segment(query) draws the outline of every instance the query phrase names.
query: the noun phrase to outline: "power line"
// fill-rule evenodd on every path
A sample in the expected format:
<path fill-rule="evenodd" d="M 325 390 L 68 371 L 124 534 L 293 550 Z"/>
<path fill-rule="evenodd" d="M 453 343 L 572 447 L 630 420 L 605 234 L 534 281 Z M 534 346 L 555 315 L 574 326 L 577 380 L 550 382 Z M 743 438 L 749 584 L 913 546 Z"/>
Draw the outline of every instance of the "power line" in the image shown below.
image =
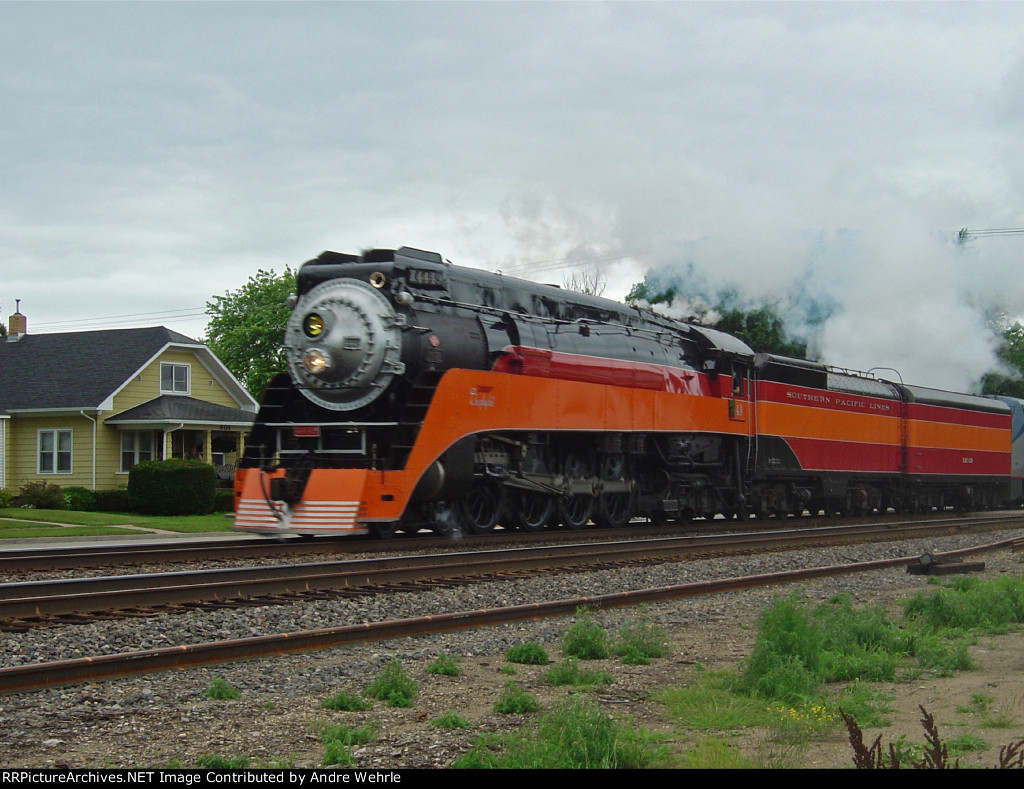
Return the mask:
<path fill-rule="evenodd" d="M 979 230 L 971 230 L 967 228 L 962 228 L 958 233 L 958 242 L 963 243 L 975 237 L 1011 236 L 1020 235 L 1024 235 L 1024 228 L 981 229 Z"/>
<path fill-rule="evenodd" d="M 68 331 L 82 329 L 86 330 L 95 329 L 120 328 L 147 325 L 179 322 L 207 316 L 204 308 L 189 308 L 143 313 L 136 313 L 112 316 L 73 319 L 35 323 L 32 328 L 37 331 L 43 330 Z"/>

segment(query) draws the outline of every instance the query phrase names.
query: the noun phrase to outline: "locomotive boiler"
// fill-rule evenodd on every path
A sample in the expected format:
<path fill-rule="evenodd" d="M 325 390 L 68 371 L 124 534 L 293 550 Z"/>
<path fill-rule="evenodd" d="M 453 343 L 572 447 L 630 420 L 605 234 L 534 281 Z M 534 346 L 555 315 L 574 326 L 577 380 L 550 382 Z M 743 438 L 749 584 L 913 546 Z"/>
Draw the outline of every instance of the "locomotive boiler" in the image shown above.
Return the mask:
<path fill-rule="evenodd" d="M 325 252 L 302 266 L 297 275 L 297 293 L 283 338 L 288 370 L 270 381 L 235 477 L 236 529 L 264 533 L 343 534 L 431 528 L 439 533 L 491 531 L 495 526 L 530 531 L 551 527 L 622 527 L 638 516 L 663 522 L 718 515 L 740 518 L 810 512 L 863 514 L 875 511 L 1002 506 L 1009 498 L 1011 411 L 1021 412 L 1019 403 L 912 386 L 802 360 L 757 353 L 731 335 L 597 297 L 451 264 L 435 253 L 404 248 L 353 255 Z"/>

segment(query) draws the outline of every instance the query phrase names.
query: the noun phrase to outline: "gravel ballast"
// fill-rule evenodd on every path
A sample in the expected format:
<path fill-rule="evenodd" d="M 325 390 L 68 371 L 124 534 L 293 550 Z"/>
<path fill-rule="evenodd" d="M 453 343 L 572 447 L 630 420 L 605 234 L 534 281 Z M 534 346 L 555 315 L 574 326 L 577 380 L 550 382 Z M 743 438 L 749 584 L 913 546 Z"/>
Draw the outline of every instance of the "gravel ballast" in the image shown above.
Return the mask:
<path fill-rule="evenodd" d="M 569 617 L 425 636 L 30 693 L 0 696 L 0 765 L 11 767 L 194 767 L 202 754 L 249 757 L 251 766 L 317 767 L 324 752 L 316 731 L 323 723 L 375 721 L 378 741 L 354 748 L 357 768 L 446 767 L 481 732 L 505 730 L 522 723 L 522 717 L 494 714 L 492 704 L 509 677 L 499 673 L 506 648 L 526 640 L 540 641 L 558 659 L 558 642 L 569 621 Z M 357 599 L 310 600 L 292 604 L 178 613 L 2 634 L 2 667 L 270 634 L 602 594 L 737 576 L 948 551 L 1020 536 L 1023 532 L 993 532 L 891 544 L 871 544 L 540 577 Z M 646 668 L 608 663 L 616 681 L 598 696 L 609 713 L 643 721 L 654 687 L 675 681 L 686 668 L 697 663 L 711 667 L 743 658 L 752 642 L 757 613 L 786 587 L 775 587 L 650 605 L 643 614 L 668 632 L 674 653 Z M 421 687 L 412 709 L 391 709 L 378 702 L 366 713 L 338 713 L 322 709 L 321 700 L 341 690 L 359 694 L 382 666 L 396 655 Z M 858 603 L 909 596 L 929 583 L 926 577 L 909 575 L 901 568 L 820 580 L 801 585 L 814 600 L 845 591 Z M 1005 550 L 977 557 L 988 564 L 985 575 L 1022 572 L 1018 557 Z M 434 677 L 423 670 L 441 652 L 461 657 L 462 677 Z M 538 672 L 525 668 L 511 679 L 549 700 L 565 693 L 565 689 L 545 688 Z M 452 708 L 474 725 L 465 731 L 432 728 L 430 720 Z M 202 695 L 217 676 L 242 692 L 236 701 L 217 701 Z M 619 609 L 595 614 L 595 620 L 611 630 L 638 617 L 637 610 Z"/>

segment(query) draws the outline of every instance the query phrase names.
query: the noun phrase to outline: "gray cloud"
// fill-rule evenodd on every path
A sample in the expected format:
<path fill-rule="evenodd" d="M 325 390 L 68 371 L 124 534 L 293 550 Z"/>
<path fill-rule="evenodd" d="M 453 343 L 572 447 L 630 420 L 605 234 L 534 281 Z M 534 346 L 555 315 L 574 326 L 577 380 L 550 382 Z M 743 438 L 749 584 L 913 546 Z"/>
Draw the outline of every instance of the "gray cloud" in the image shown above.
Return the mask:
<path fill-rule="evenodd" d="M 242 283 L 259 268 L 294 266 L 325 248 L 345 250 L 406 244 L 437 250 L 457 263 L 532 273 L 548 282 L 562 280 L 556 261 L 595 260 L 609 273 L 609 295 L 620 297 L 648 271 L 688 270 L 707 288 L 735 287 L 751 298 L 775 298 L 799 315 L 811 303 L 828 302 L 834 311 L 816 339 L 827 361 L 843 366 L 898 366 L 907 380 L 966 389 L 993 361 L 982 318 L 994 306 L 1024 315 L 1024 294 L 1017 271 L 1022 239 L 980 239 L 964 248 L 951 243 L 957 229 L 1022 225 L 1023 7 L 1017 4 L 531 3 L 0 3 L 0 165 L 5 176 L 0 187 L 0 298 L 5 316 L 19 297 L 33 327 L 59 321 L 194 307 Z M 202 319 L 171 326 L 199 335 Z"/>

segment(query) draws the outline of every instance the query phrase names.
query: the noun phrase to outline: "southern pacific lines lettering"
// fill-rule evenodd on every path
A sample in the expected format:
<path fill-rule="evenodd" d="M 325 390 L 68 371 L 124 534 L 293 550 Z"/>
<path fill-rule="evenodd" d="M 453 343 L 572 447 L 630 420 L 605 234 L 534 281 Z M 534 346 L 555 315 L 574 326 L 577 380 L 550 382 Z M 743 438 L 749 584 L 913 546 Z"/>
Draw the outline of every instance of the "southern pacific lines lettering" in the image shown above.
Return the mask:
<path fill-rule="evenodd" d="M 786 391 L 786 399 L 823 405 L 832 405 L 859 410 L 887 412 L 891 412 L 891 403 L 872 401 L 846 397 L 839 395 L 792 391 Z"/>

